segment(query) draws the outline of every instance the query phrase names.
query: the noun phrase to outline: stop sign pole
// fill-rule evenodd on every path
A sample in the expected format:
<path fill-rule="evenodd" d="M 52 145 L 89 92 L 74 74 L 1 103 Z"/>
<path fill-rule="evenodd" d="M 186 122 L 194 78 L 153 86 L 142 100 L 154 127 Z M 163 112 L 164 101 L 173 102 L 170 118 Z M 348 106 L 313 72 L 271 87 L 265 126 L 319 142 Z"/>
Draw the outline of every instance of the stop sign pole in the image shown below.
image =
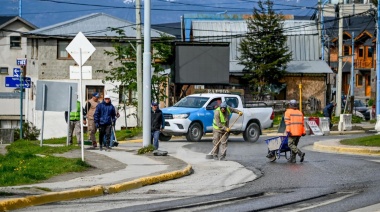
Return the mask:
<path fill-rule="evenodd" d="M 82 67 L 83 65 L 93 53 L 96 49 L 95 48 L 84 35 L 81 31 L 75 37 L 71 43 L 67 46 L 66 50 L 78 64 L 80 68 L 79 90 L 80 111 L 80 115 L 81 137 L 81 149 L 82 161 L 84 161 L 84 145 L 83 124 L 83 104 L 82 83 Z"/>

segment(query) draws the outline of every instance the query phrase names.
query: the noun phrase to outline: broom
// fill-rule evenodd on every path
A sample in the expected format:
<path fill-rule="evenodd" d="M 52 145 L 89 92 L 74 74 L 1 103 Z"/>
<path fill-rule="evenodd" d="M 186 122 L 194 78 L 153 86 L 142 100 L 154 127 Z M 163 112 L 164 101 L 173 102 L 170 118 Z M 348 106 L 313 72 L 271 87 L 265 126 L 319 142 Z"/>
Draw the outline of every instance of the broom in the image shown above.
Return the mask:
<path fill-rule="evenodd" d="M 229 133 L 227 131 L 220 139 L 211 151 L 206 155 L 206 159 L 213 159 L 213 155 L 212 153 L 222 140 L 224 137 L 225 136 Z M 240 117 L 239 115 L 235 120 L 230 127 L 231 129 L 232 127 Z"/>

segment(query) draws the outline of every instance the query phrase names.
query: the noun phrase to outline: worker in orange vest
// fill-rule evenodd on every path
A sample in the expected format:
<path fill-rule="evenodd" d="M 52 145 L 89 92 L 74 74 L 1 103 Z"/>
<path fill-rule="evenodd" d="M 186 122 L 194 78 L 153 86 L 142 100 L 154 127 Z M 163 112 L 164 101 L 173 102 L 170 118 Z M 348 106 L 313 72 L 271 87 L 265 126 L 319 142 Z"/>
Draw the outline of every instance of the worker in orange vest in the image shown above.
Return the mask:
<path fill-rule="evenodd" d="M 304 162 L 305 153 L 301 152 L 297 147 L 298 144 L 301 136 L 305 136 L 306 135 L 306 131 L 304 125 L 304 116 L 302 112 L 298 109 L 297 101 L 292 99 L 289 103 L 289 108 L 286 110 L 284 118 L 285 123 L 286 127 L 286 132 L 288 135 L 288 145 L 291 150 L 291 154 L 290 159 L 287 161 L 291 163 L 296 163 L 296 157 L 297 153 L 300 158 L 300 162 Z"/>

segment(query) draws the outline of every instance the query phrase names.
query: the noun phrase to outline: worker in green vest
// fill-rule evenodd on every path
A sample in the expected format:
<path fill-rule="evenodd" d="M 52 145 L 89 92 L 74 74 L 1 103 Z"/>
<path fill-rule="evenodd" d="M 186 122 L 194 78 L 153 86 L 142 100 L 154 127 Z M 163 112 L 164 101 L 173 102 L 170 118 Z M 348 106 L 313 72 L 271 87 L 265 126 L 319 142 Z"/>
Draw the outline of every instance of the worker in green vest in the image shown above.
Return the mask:
<path fill-rule="evenodd" d="M 227 149 L 227 143 L 230 131 L 229 124 L 229 120 L 232 112 L 233 113 L 238 113 L 240 117 L 244 114 L 240 111 L 234 108 L 228 106 L 226 102 L 222 102 L 218 108 L 214 110 L 213 131 L 213 141 L 214 147 L 212 152 L 214 160 L 225 160 Z M 218 155 L 219 151 L 219 147 L 221 147 L 221 152 L 219 158 Z"/>
<path fill-rule="evenodd" d="M 81 113 L 80 103 L 78 100 L 76 106 L 76 111 L 70 112 L 69 119 L 70 119 L 69 122 L 68 139 L 69 145 L 72 145 L 73 143 L 72 139 L 74 134 L 75 133 L 77 140 L 77 144 L 80 145 L 81 143 L 81 136 L 80 131 L 81 133 L 80 118 L 80 111 Z M 67 123 L 67 111 L 65 111 L 65 117 Z M 86 124 L 86 119 L 83 119 L 83 124 Z"/>

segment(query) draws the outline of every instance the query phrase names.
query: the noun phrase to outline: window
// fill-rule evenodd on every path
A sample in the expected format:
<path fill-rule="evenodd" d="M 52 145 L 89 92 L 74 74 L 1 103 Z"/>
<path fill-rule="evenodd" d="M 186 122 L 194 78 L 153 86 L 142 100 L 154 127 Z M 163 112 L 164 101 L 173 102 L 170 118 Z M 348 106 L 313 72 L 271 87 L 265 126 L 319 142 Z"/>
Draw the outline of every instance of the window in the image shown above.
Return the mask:
<path fill-rule="evenodd" d="M 4 74 L 8 75 L 8 67 L 0 67 L 0 74 Z"/>
<path fill-rule="evenodd" d="M 358 57 L 362 57 L 360 58 L 364 57 L 364 48 L 363 47 L 359 47 L 358 56 Z"/>
<path fill-rule="evenodd" d="M 57 52 L 58 57 L 56 58 L 61 59 L 72 59 L 71 55 L 66 51 L 66 49 L 70 42 L 68 41 L 58 41 L 58 54 Z"/>
<path fill-rule="evenodd" d="M 356 77 L 356 86 L 358 87 L 362 87 L 363 85 L 363 76 L 359 74 L 357 74 Z"/>
<path fill-rule="evenodd" d="M 344 56 L 350 55 L 350 47 L 348 46 L 344 46 L 344 50 L 343 55 L 346 55 Z"/>
<path fill-rule="evenodd" d="M 104 86 L 86 86 L 86 92 L 85 97 L 86 97 L 85 101 L 86 101 L 92 98 L 92 94 L 96 92 L 99 93 L 100 97 L 99 96 L 99 101 L 100 103 L 103 98 L 104 94 Z"/>
<path fill-rule="evenodd" d="M 21 37 L 19 36 L 10 36 L 10 47 L 13 48 L 21 48 Z"/>
<path fill-rule="evenodd" d="M 368 58 L 372 58 L 373 54 L 373 48 L 372 47 L 368 47 L 367 52 L 367 56 Z"/>
<path fill-rule="evenodd" d="M 226 97 L 225 99 L 228 106 L 232 107 L 233 108 L 239 107 L 238 106 L 238 99 L 235 97 Z"/>

